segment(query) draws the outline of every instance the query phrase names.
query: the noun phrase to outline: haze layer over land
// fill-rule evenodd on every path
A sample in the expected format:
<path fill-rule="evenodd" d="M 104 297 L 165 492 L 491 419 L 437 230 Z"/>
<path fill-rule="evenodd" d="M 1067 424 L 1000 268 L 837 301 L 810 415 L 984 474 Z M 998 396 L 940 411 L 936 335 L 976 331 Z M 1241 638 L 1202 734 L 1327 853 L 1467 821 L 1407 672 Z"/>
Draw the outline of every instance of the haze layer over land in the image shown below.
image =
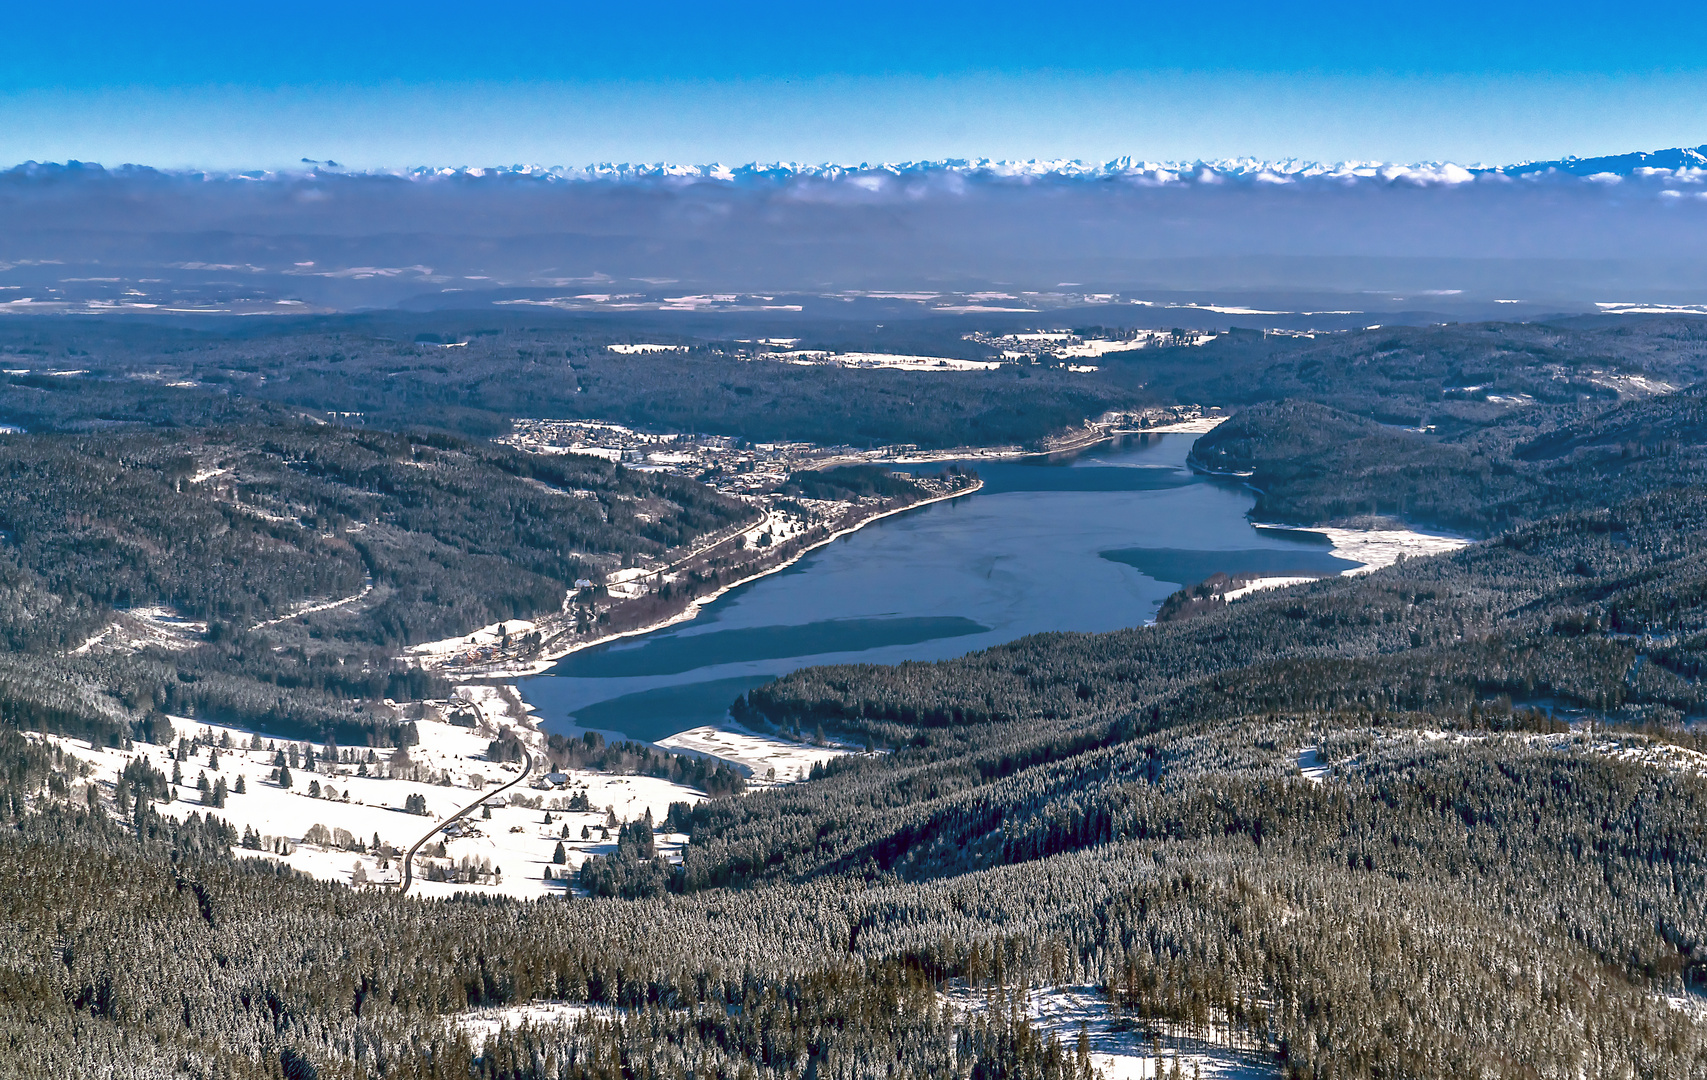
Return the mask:
<path fill-rule="evenodd" d="M 393 307 L 470 309 L 505 303 L 587 310 L 798 309 L 822 298 L 874 300 L 957 314 L 1139 302 L 1213 301 L 1259 320 L 1270 311 L 1225 300 L 1364 311 L 1427 309 L 1468 318 L 1492 314 L 1495 301 L 1521 301 L 1559 312 L 1607 304 L 1698 305 L 1707 302 L 1707 147 L 1498 167 L 1234 161 L 1163 164 L 1124 158 L 1105 163 L 954 161 L 867 165 L 509 167 L 354 173 L 319 164 L 298 173 L 200 173 L 28 163 L 0 175 L 0 311 L 279 312 Z"/>

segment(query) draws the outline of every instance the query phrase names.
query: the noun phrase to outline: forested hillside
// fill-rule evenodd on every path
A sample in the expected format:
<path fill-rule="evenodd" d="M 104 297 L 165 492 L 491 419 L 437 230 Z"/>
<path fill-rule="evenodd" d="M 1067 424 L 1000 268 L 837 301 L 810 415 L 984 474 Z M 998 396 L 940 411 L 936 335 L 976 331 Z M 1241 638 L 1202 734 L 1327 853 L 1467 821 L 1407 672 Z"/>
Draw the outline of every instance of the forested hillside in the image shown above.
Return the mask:
<path fill-rule="evenodd" d="M 1026 1019 L 1036 993 L 1087 986 L 1122 1034 L 1165 1063 L 1190 1047 L 1238 1047 L 1275 1074 L 1302 1079 L 1684 1077 L 1707 1076 L 1707 634 L 1707 428 L 1701 394 L 1612 379 L 1689 380 L 1697 325 L 1661 320 L 1621 339 L 1616 326 L 1434 328 L 1316 341 L 1230 337 L 1223 370 L 1171 368 L 1163 353 L 1121 361 L 1155 380 L 1265 394 L 1197 443 L 1195 461 L 1260 488 L 1257 516 L 1309 526 L 1374 515 L 1457 528 L 1483 539 L 1462 551 L 1206 606 L 1196 617 L 1106 634 L 1045 634 L 947 662 L 805 669 L 745 694 L 733 712 L 753 729 L 825 733 L 871 749 L 835 758 L 802 783 L 747 788 L 720 774 L 709 801 L 674 804 L 666 821 L 613 823 L 610 852 L 581 872 L 590 897 L 429 901 L 311 881 L 234 854 L 235 835 L 216 818 L 164 819 L 143 776 L 125 809 L 70 756 L 14 730 L 60 730 L 99 740 L 159 738 L 157 710 L 219 710 L 380 742 L 379 719 L 349 702 L 427 691 L 387 658 L 397 642 L 428 634 L 463 591 L 524 610 L 534 586 L 731 521 L 727 504 L 663 479 L 572 459 L 530 459 L 461 438 L 285 422 L 15 436 L 0 440 L 0 531 L 0 817 L 0 1073 L 22 1077 L 105 1075 L 326 1078 L 1087 1078 L 1088 1051 Z M 124 604 L 172 604 L 210 625 L 194 646 L 76 649 Z M 691 765 L 636 746 L 555 739 L 552 762 L 680 773 Z M 482 1041 L 460 1024 L 469 1009 L 550 1000 L 583 1006 L 560 1022 L 513 1025 Z M 368 590 L 362 602 L 265 626 L 308 598 Z M 1427 393 L 1485 377 L 1505 380 L 1487 400 Z M 653 829 L 690 835 L 678 866 L 659 857 Z M 883 473 L 852 472 L 811 481 L 880 489 Z M 175 550 L 224 572 L 188 573 Z"/>
<path fill-rule="evenodd" d="M 1457 437 L 1443 438 L 1393 428 L 1319 404 L 1293 401 L 1264 404 L 1245 410 L 1194 445 L 1193 460 L 1207 469 L 1244 475 L 1258 494 L 1255 519 L 1315 524 L 1341 518 L 1386 515 L 1486 535 L 1565 511 L 1609 506 L 1652 491 L 1689 488 L 1704 482 L 1707 470 L 1707 383 L 1673 393 L 1611 405 L 1582 403 L 1519 410 Z"/>
<path fill-rule="evenodd" d="M 418 698 L 434 681 L 396 660 L 401 646 L 560 608 L 574 582 L 665 551 L 751 516 L 752 510 L 695 482 L 576 456 L 543 457 L 442 435 L 401 435 L 320 425 L 286 423 L 56 435 L 15 435 L 0 439 L 0 626 L 8 651 L 0 660 L 0 708 L 70 707 L 74 701 L 113 715 L 161 710 L 246 723 L 262 729 L 359 745 L 389 724 L 369 707 L 384 697 Z"/>
<path fill-rule="evenodd" d="M 1691 385 L 1707 377 L 1707 322 L 1690 317 L 1654 317 L 1639 319 L 1569 319 L 1538 323 L 1447 324 L 1427 327 L 1375 327 L 1361 331 L 1301 338 L 1234 331 L 1201 350 L 1166 350 L 1153 354 L 1130 354 L 1130 364 L 1145 374 L 1148 390 L 1167 398 L 1225 405 L 1247 405 L 1284 400 L 1312 401 L 1389 425 L 1435 429 L 1441 436 L 1457 436 L 1535 407 L 1584 403 L 1603 406 L 1630 396 L 1643 396 Z"/>
<path fill-rule="evenodd" d="M 846 369 L 749 360 L 753 339 L 786 332 L 805 346 L 1000 359 L 963 335 L 977 324 L 925 319 L 890 325 L 806 321 L 797 325 L 734 317 L 723 323 L 523 320 L 490 312 L 482 315 L 354 316 L 245 325 L 233 330 L 77 318 L 8 320 L 0 329 L 0 421 L 43 432 L 119 422 L 205 424 L 255 415 L 307 411 L 349 424 L 397 428 L 428 426 L 481 438 L 503 433 L 515 417 L 601 419 L 652 430 L 718 433 L 753 440 L 805 440 L 827 445 L 917 444 L 928 447 L 1033 443 L 1111 409 L 1160 404 L 1241 406 L 1288 399 L 1312 401 L 1387 424 L 1434 428 L 1444 437 L 1461 435 L 1537 405 L 1610 404 L 1707 379 L 1707 329 L 1699 319 L 1662 317 L 1378 328 L 1308 337 L 1233 330 L 1200 347 L 1161 347 L 1103 354 L 1088 372 L 1012 364 L 989 372 L 930 373 Z M 684 353 L 618 355 L 605 346 L 612 341 L 660 341 L 688 348 Z"/>
<path fill-rule="evenodd" d="M 355 317 L 286 324 L 270 331 L 223 334 L 147 325 L 116 332 L 108 323 L 68 320 L 0 326 L 0 358 L 9 374 L 0 374 L 0 420 L 35 432 L 112 423 L 208 423 L 261 413 L 310 411 L 346 424 L 392 428 L 428 426 L 481 438 L 503 434 L 514 417 L 603 419 L 650 430 L 713 433 L 755 441 L 794 440 L 863 446 L 911 443 L 932 447 L 1033 443 L 1101 413 L 1151 401 L 1132 378 L 1095 378 L 1044 368 L 944 374 L 813 366 L 750 358 L 750 336 L 744 344 L 721 337 L 686 339 L 687 353 L 618 355 L 605 344 L 643 333 L 657 341 L 659 327 L 528 326 L 509 319 L 483 316 L 448 329 L 415 335 L 414 324 L 390 325 Z M 958 335 L 929 334 L 912 348 L 959 354 L 968 348 Z"/>

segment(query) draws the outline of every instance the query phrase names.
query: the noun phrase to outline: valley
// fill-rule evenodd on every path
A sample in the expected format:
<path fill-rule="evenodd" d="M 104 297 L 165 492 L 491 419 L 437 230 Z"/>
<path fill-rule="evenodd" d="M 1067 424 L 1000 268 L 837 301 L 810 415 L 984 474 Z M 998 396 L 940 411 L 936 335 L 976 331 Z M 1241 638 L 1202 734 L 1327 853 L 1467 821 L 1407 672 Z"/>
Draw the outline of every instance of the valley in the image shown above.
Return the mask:
<path fill-rule="evenodd" d="M 0 384 L 0 403 L 29 430 L 0 436 L 0 800 L 8 1022 L 42 1034 L 21 1056 L 82 1061 L 115 1039 L 137 1058 L 143 1024 L 207 1075 L 397 1076 L 430 1059 L 477 1076 L 694 1075 L 1139 1076 L 1692 1075 L 1707 1057 L 1703 734 L 1703 455 L 1698 324 L 1664 314 L 1631 321 L 1365 330 L 1308 337 L 1241 334 L 1099 351 L 1092 371 L 893 369 L 560 345 L 564 367 L 632 364 L 629 403 L 588 416 L 422 409 L 411 426 L 381 417 L 439 394 L 430 368 L 389 379 L 375 362 L 336 385 L 372 393 L 363 417 L 303 384 L 328 330 L 263 336 L 239 391 L 229 342 L 184 341 L 144 423 L 114 405 L 158 337 L 76 361 L 89 374 Z M 639 380 L 736 378 L 754 392 L 818 378 L 824 395 L 896 393 L 937 437 L 883 438 L 868 416 L 823 411 L 771 417 L 765 439 L 716 431 L 748 423 L 708 397 L 667 427 L 638 421 Z M 493 393 L 554 329 L 459 336 L 467 401 Z M 1039 411 L 987 430 L 973 418 L 1037 380 Z M 1037 330 L 1039 352 L 1120 338 Z M 887 340 L 864 351 L 923 356 Z"/>

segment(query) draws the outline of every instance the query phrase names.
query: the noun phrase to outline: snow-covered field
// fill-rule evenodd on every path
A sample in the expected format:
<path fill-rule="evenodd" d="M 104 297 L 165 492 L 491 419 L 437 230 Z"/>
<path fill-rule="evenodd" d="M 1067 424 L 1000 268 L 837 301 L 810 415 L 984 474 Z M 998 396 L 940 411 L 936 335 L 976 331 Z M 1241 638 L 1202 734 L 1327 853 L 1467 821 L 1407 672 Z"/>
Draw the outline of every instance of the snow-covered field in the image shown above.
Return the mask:
<path fill-rule="evenodd" d="M 1275 576 L 1273 577 L 1262 577 L 1246 580 L 1236 588 L 1228 590 L 1221 594 L 1224 600 L 1231 601 L 1255 592 L 1312 582 L 1319 579 L 1314 577 L 1292 576 Z"/>
<path fill-rule="evenodd" d="M 1085 339 L 1057 350 L 1056 355 L 1066 357 L 1098 357 L 1113 353 L 1138 350 L 1149 346 L 1153 343 L 1148 336 L 1138 339 L 1122 340 Z"/>
<path fill-rule="evenodd" d="M 1472 541 L 1462 537 L 1404 529 L 1361 530 L 1326 527 L 1308 530 L 1326 535 L 1332 544 L 1333 555 L 1362 563 L 1362 567 L 1345 571 L 1349 575 L 1365 573 L 1393 564 L 1401 557 L 1420 557 L 1446 553 L 1468 546 Z"/>
<path fill-rule="evenodd" d="M 1277 1071 L 1260 1051 L 1241 1045 L 1238 1036 L 1230 1037 L 1224 1024 L 1212 1024 L 1209 1031 L 1193 1035 L 1170 1032 L 1154 1044 L 1138 1024 L 1117 1016 L 1107 998 L 1094 985 L 1043 987 L 1027 993 L 1024 1010 L 1029 1021 L 1045 1035 L 1055 1035 L 1069 1054 L 1075 1053 L 1081 1031 L 1085 1033 L 1091 1065 L 1107 1080 L 1148 1080 L 1171 1075 L 1177 1062 L 1180 1076 L 1217 1080 L 1253 1080 L 1275 1076 Z M 993 1005 L 982 992 L 959 985 L 945 994 L 950 1005 L 963 1015 L 981 1013 Z"/>
<path fill-rule="evenodd" d="M 1148 434 L 1166 434 L 1170 433 L 1187 434 L 1201 434 L 1209 432 L 1229 418 L 1221 415 L 1210 415 L 1164 423 L 1144 430 Z"/>
<path fill-rule="evenodd" d="M 1257 528 L 1320 534 L 1329 538 L 1334 556 L 1363 564 L 1343 571 L 1342 576 L 1363 574 L 1392 564 L 1402 557 L 1420 557 L 1454 551 L 1468 545 L 1472 541 L 1459 537 L 1400 529 L 1362 530 L 1327 527 L 1316 527 L 1295 530 L 1286 526 L 1259 525 Z M 1238 586 L 1221 593 L 1222 598 L 1229 602 L 1263 591 L 1312 582 L 1321 578 L 1306 576 L 1270 576 L 1242 580 Z"/>
<path fill-rule="evenodd" d="M 404 655 L 416 658 L 441 661 L 453 656 L 462 655 L 472 662 L 480 660 L 483 651 L 499 648 L 503 644 L 506 634 L 511 637 L 521 637 L 538 629 L 539 624 L 530 620 L 512 619 L 483 626 L 466 635 L 418 644 L 407 648 Z"/>
<path fill-rule="evenodd" d="M 1335 556 L 1364 564 L 1344 572 L 1348 575 L 1362 574 L 1391 565 L 1402 557 L 1420 557 L 1446 553 L 1468 546 L 1472 541 L 1463 537 L 1405 529 L 1375 529 L 1369 530 L 1319 526 L 1299 527 L 1257 523 L 1256 528 L 1281 532 L 1301 532 L 1319 535 L 1328 538 Z"/>
<path fill-rule="evenodd" d="M 180 770 L 171 801 L 154 804 L 160 813 L 181 820 L 191 813 L 212 814 L 230 823 L 240 836 L 255 833 L 261 845 L 239 853 L 279 861 L 321 880 L 371 884 L 398 883 L 401 873 L 399 853 L 431 835 L 416 857 L 413 894 L 444 897 L 465 890 L 527 898 L 564 894 L 567 879 L 587 857 L 615 851 L 616 823 L 646 818 L 662 823 L 673 802 L 697 803 L 707 797 L 700 790 L 653 777 L 572 769 L 565 784 L 543 787 L 545 737 L 512 685 L 469 684 L 457 687 L 455 698 L 428 709 L 415 723 L 421 741 L 402 754 L 393 749 L 337 748 L 334 761 L 325 747 L 256 735 L 245 729 L 172 717 L 175 735 L 171 746 L 137 743 L 129 750 L 100 747 L 69 737 L 37 735 L 89 763 L 107 806 L 114 807 L 117 779 L 129 763 L 140 758 L 169 778 Z M 748 771 L 755 786 L 806 779 L 814 765 L 855 748 L 837 745 L 817 746 L 704 726 L 664 740 L 660 747 L 715 757 Z M 489 760 L 488 744 L 508 730 L 537 753 L 534 777 L 499 795 L 499 789 L 521 776 L 522 765 Z M 485 797 L 491 801 L 464 819 L 465 835 L 445 837 L 438 823 Z M 198 782 L 204 775 L 211 790 L 224 780 L 227 791 L 224 807 L 205 806 Z M 678 859 L 685 835 L 658 834 L 655 847 L 666 859 Z M 186 761 L 175 760 L 178 738 L 197 743 Z M 435 882 L 435 869 L 478 869 Z M 283 787 L 276 762 L 283 753 L 291 784 Z M 425 816 L 405 809 L 413 796 L 426 806 Z M 579 795 L 585 795 L 589 810 L 565 809 Z M 458 714 L 473 727 L 451 723 Z M 565 862 L 554 862 L 560 842 Z"/>
<path fill-rule="evenodd" d="M 479 1048 L 506 1027 L 515 1029 L 527 1024 L 538 1027 L 572 1022 L 584 1016 L 611 1017 L 617 1015 L 616 1010 L 580 1003 L 556 1002 L 530 1002 L 525 1004 L 496 1008 L 470 1010 L 455 1016 L 450 1021 L 453 1027 L 467 1034 L 472 1045 Z"/>
<path fill-rule="evenodd" d="M 278 860 L 322 880 L 396 882 L 401 874 L 397 854 L 435 829 L 438 822 L 520 775 L 521 765 L 488 761 L 487 744 L 506 726 L 531 745 L 540 746 L 543 738 L 530 724 L 507 717 L 498 687 L 462 687 L 463 696 L 480 699 L 483 728 L 467 728 L 431 718 L 416 721 L 422 742 L 408 749 L 406 764 L 393 750 L 342 749 L 339 762 L 317 761 L 311 771 L 303 758 L 306 744 L 262 737 L 257 749 L 251 731 L 173 718 L 177 735 L 200 743 L 188 761 L 177 763 L 183 777 L 172 802 L 156 804 L 158 812 L 181 820 L 191 813 L 210 813 L 229 822 L 241 835 L 250 829 L 262 837 L 262 850 L 240 853 Z M 702 801 L 703 792 L 655 778 L 574 770 L 563 788 L 541 791 L 525 783 L 507 793 L 487 818 L 478 810 L 467 819 L 477 834 L 445 840 L 445 858 L 437 857 L 431 844 L 417 855 L 414 890 L 425 897 L 467 891 L 530 897 L 563 893 L 563 872 L 575 870 L 586 857 L 615 850 L 615 828 L 602 835 L 611 820 L 664 819 L 672 801 Z M 59 736 L 44 736 L 95 767 L 94 777 L 110 806 L 119 774 L 133 759 L 142 758 L 170 778 L 174 767 L 173 747 L 139 743 L 131 751 L 103 748 Z M 430 881 L 432 867 L 465 862 L 494 869 L 469 883 Z M 224 808 L 204 807 L 196 782 L 205 774 L 211 787 L 224 778 L 228 791 Z M 298 763 L 287 789 L 274 776 L 276 754 L 296 749 Z M 678 852 L 684 836 L 659 835 L 658 850 L 667 857 Z M 592 810 L 564 811 L 570 797 L 585 792 Z M 403 809 L 411 795 L 425 800 L 426 817 Z M 559 841 L 566 851 L 563 865 L 552 861 Z M 242 777 L 245 792 L 234 790 Z"/>
<path fill-rule="evenodd" d="M 999 362 L 980 361 L 946 357 L 858 352 L 838 353 L 797 350 L 765 354 L 770 358 L 798 364 L 826 364 L 849 368 L 888 368 L 912 371 L 951 371 L 992 370 L 1001 366 Z"/>
<path fill-rule="evenodd" d="M 813 766 L 852 751 L 852 747 L 836 745 L 816 746 L 802 743 L 786 742 L 738 730 L 705 726 L 688 730 L 659 741 L 657 745 L 664 748 L 714 757 L 744 769 L 755 784 L 778 783 L 807 778 Z"/>
<path fill-rule="evenodd" d="M 1312 747 L 1298 751 L 1296 760 L 1301 773 L 1306 779 L 1318 784 L 1323 783 L 1332 772 L 1332 766 L 1323 761 L 1318 748 Z"/>

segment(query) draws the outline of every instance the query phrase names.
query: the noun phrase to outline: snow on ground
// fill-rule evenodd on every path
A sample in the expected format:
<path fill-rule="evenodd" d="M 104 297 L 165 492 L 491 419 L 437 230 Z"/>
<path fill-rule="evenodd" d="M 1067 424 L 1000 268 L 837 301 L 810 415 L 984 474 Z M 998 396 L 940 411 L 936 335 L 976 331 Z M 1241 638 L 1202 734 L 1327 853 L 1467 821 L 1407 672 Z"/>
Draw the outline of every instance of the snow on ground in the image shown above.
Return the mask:
<path fill-rule="evenodd" d="M 1467 546 L 1473 542 L 1463 537 L 1405 529 L 1384 529 L 1364 530 L 1333 527 L 1300 527 L 1258 524 L 1256 528 L 1287 532 L 1313 533 L 1329 539 L 1334 556 L 1364 564 L 1346 571 L 1347 576 L 1366 573 L 1392 564 L 1402 557 L 1421 557 L 1451 552 Z"/>
<path fill-rule="evenodd" d="M 659 741 L 656 745 L 668 749 L 713 757 L 743 769 L 755 784 L 780 783 L 807 778 L 813 766 L 853 751 L 852 747 L 836 745 L 817 746 L 774 739 L 738 729 L 706 726 L 690 729 Z"/>
<path fill-rule="evenodd" d="M 1177 1061 L 1180 1075 L 1211 1080 L 1265 1080 L 1277 1074 L 1262 1052 L 1232 1043 L 1223 1024 L 1215 1024 L 1208 1038 L 1163 1032 L 1158 1044 L 1138 1025 L 1115 1016 L 1106 997 L 1095 986 L 1044 987 L 1027 993 L 1026 1018 L 1046 1036 L 1056 1036 L 1070 1055 L 1076 1052 L 1081 1027 L 1086 1034 L 1091 1065 L 1107 1080 L 1150 1080 L 1170 1074 Z M 566 1002 L 532 1002 L 508 1007 L 469 1010 L 450 1018 L 451 1026 L 467 1034 L 473 1046 L 480 1047 L 504 1029 L 570 1023 L 587 1016 L 606 1018 L 618 1016 L 620 1011 L 605 1006 Z M 991 998 L 959 984 L 943 995 L 960 1016 L 976 1015 L 991 1008 Z"/>
<path fill-rule="evenodd" d="M 1150 338 L 1144 337 L 1132 340 L 1085 339 L 1078 343 L 1056 350 L 1056 355 L 1064 357 L 1098 357 L 1111 353 L 1139 350 L 1152 344 Z"/>
<path fill-rule="evenodd" d="M 630 355 L 656 353 L 685 352 L 690 348 L 686 345 L 642 343 L 632 344 L 612 344 L 607 346 L 609 351 L 624 355 Z"/>
<path fill-rule="evenodd" d="M 1328 538 L 1335 556 L 1363 564 L 1343 571 L 1343 576 L 1363 574 L 1392 564 L 1402 557 L 1418 557 L 1446 553 L 1466 546 L 1472 541 L 1459 537 L 1400 529 L 1362 530 L 1329 527 L 1295 528 L 1287 526 L 1257 525 L 1261 529 L 1319 534 Z M 1232 601 L 1256 592 L 1312 582 L 1321 578 L 1302 576 L 1272 576 L 1245 580 L 1240 585 L 1221 594 L 1223 600 Z"/>
<path fill-rule="evenodd" d="M 1159 1043 L 1153 1043 L 1140 1024 L 1115 1015 L 1110 1002 L 1095 985 L 1042 987 L 1026 993 L 1025 1012 L 1028 1019 L 1044 1036 L 1055 1035 L 1069 1054 L 1075 1053 L 1081 1029 L 1088 1039 L 1090 1063 L 1107 1080 L 1150 1080 L 1171 1074 L 1177 1061 L 1179 1075 L 1214 1080 L 1253 1080 L 1273 1077 L 1278 1073 L 1260 1050 L 1234 1044 L 1242 1040 L 1229 1037 L 1225 1024 L 1213 1024 L 1207 1038 L 1162 1031 Z M 993 1002 L 981 992 L 958 984 L 944 995 L 960 1015 L 974 1015 L 990 1008 Z M 1006 1002 L 996 1001 L 996 1006 L 1006 1008 Z"/>
<path fill-rule="evenodd" d="M 1332 766 L 1322 761 L 1318 748 L 1312 747 L 1298 751 L 1297 764 L 1301 772 L 1306 779 L 1318 784 L 1322 783 L 1332 772 Z"/>
<path fill-rule="evenodd" d="M 811 523 L 802 520 L 797 516 L 787 511 L 773 508 L 766 508 L 764 518 L 757 524 L 747 530 L 744 535 L 746 546 L 753 549 L 761 546 L 761 538 L 768 534 L 770 538 L 769 543 L 779 544 L 807 531 Z"/>
<path fill-rule="evenodd" d="M 890 368 L 914 371 L 946 371 L 991 370 L 1001 367 L 1000 362 L 980 361 L 946 357 L 859 352 L 838 353 L 796 350 L 766 354 L 770 358 L 798 364 L 829 364 L 850 368 Z"/>
<path fill-rule="evenodd" d="M 1236 588 L 1221 593 L 1222 600 L 1230 601 L 1255 592 L 1312 582 L 1320 579 L 1315 577 L 1295 576 L 1276 576 L 1272 577 L 1260 577 L 1246 580 Z"/>
<path fill-rule="evenodd" d="M 1707 998 L 1696 992 L 1685 991 L 1681 993 L 1663 995 L 1663 999 L 1670 1008 L 1688 1014 L 1697 1021 L 1707 1021 Z"/>
<path fill-rule="evenodd" d="M 1631 733 L 1597 734 L 1591 731 L 1574 731 L 1532 737 L 1554 748 L 1563 750 L 1572 749 L 1591 754 L 1615 758 L 1622 761 L 1707 778 L 1707 753 L 1694 750 Z"/>
<path fill-rule="evenodd" d="M 97 648 L 127 652 L 133 652 L 150 646 L 171 650 L 187 649 L 207 631 L 207 623 L 187 619 L 164 607 L 141 607 L 125 610 L 115 610 L 113 619 L 74 650 L 74 654 L 83 654 Z"/>
<path fill-rule="evenodd" d="M 321 601 L 314 601 L 301 605 L 289 613 L 256 624 L 255 629 L 269 627 L 310 614 L 332 610 L 359 602 L 372 592 L 374 585 L 372 576 L 368 575 L 361 590 L 348 596 Z"/>
<path fill-rule="evenodd" d="M 1603 302 L 1598 302 L 1594 305 L 1604 313 L 1613 314 L 1707 314 L 1707 305 L 1670 305 L 1653 303 Z"/>
<path fill-rule="evenodd" d="M 512 619 L 486 625 L 469 634 L 410 646 L 405 651 L 406 655 L 441 660 L 458 654 L 475 654 L 469 658 L 478 660 L 482 650 L 494 650 L 502 646 L 506 630 L 511 637 L 520 637 L 538 629 L 538 624 L 530 620 Z"/>
<path fill-rule="evenodd" d="M 450 1021 L 453 1027 L 467 1034 L 472 1045 L 479 1048 L 505 1028 L 515 1029 L 525 1024 L 538 1027 L 572 1022 L 585 1016 L 612 1017 L 618 1015 L 615 1010 L 595 1005 L 563 1002 L 532 1002 L 525 1004 L 497 1008 L 475 1009 L 454 1016 Z"/>
<path fill-rule="evenodd" d="M 482 728 L 468 728 L 433 719 L 415 720 L 422 742 L 408 749 L 407 766 L 393 760 L 393 750 L 343 749 L 358 760 L 291 769 L 292 785 L 286 790 L 273 777 L 275 754 L 294 745 L 288 740 L 261 738 L 261 749 L 252 748 L 253 732 L 173 717 L 178 737 L 198 737 L 203 744 L 180 767 L 184 783 L 175 787 L 173 802 L 156 804 L 158 812 L 181 820 L 191 813 L 210 813 L 229 822 L 241 835 L 250 828 L 263 837 L 262 850 L 237 853 L 280 861 L 319 879 L 354 883 L 358 864 L 368 883 L 397 882 L 401 869 L 395 852 L 406 850 L 445 818 L 520 775 L 521 765 L 487 760 L 487 743 L 505 726 L 536 747 L 542 739 L 530 725 L 513 721 L 515 708 L 496 686 L 460 687 L 461 694 L 481 705 Z M 477 811 L 467 820 L 477 834 L 448 839 L 438 835 L 417 857 L 414 894 L 439 897 L 466 891 L 525 897 L 563 894 L 563 876 L 591 855 L 614 852 L 616 831 L 608 822 L 643 819 L 648 812 L 661 823 L 672 802 L 704 800 L 703 792 L 655 778 L 573 770 L 561 789 L 540 790 L 524 784 L 495 799 L 489 818 Z M 172 748 L 138 742 L 132 751 L 98 747 L 61 736 L 44 736 L 95 767 L 95 779 L 110 804 L 119 772 L 139 756 L 170 778 L 174 764 Z M 461 865 L 464 859 L 494 867 L 500 874 L 462 883 L 428 881 L 431 866 L 447 864 Z M 222 777 L 230 790 L 224 808 L 203 807 L 196 784 L 204 773 L 212 786 Z M 685 836 L 659 835 L 657 849 L 667 858 L 678 855 Z M 424 798 L 428 816 L 407 813 L 403 808 L 412 794 Z M 571 797 L 585 793 L 591 810 L 564 811 Z M 209 748 L 228 737 L 232 747 L 218 747 L 218 767 L 211 766 Z M 317 825 L 324 827 L 328 842 L 308 842 Z M 563 865 L 553 862 L 559 841 L 566 851 Z M 445 858 L 438 858 L 433 843 L 446 842 Z M 373 845 L 375 837 L 394 854 L 384 855 Z M 320 797 L 309 795 L 311 784 L 320 787 Z M 234 791 L 240 776 L 247 791 Z"/>
<path fill-rule="evenodd" d="M 1442 743 L 1461 745 L 1490 743 L 1501 740 L 1516 741 L 1561 752 L 1609 757 L 1633 764 L 1707 778 L 1707 754 L 1631 732 L 1597 732 L 1583 725 L 1570 730 L 1545 734 L 1519 732 L 1445 731 L 1436 729 L 1372 731 L 1377 747 L 1389 747 L 1407 742 Z M 1335 773 L 1335 767 L 1323 762 L 1316 747 L 1308 747 L 1297 751 L 1297 765 L 1307 778 L 1319 782 Z M 1339 763 L 1342 769 L 1358 767 L 1354 759 Z"/>
<path fill-rule="evenodd" d="M 1616 390 L 1623 397 L 1651 397 L 1672 393 L 1679 388 L 1663 381 L 1650 379 L 1645 376 L 1611 372 L 1597 372 L 1589 376 L 1590 382 Z"/>
<path fill-rule="evenodd" d="M 1226 420 L 1228 416 L 1200 416 L 1195 418 L 1185 419 L 1156 425 L 1143 430 L 1147 434 L 1164 434 L 1168 433 L 1197 434 L 1207 433 Z"/>
<path fill-rule="evenodd" d="M 1333 555 L 1365 564 L 1346 572 L 1352 574 L 1366 573 L 1392 564 L 1402 557 L 1420 557 L 1446 553 L 1468 546 L 1472 541 L 1462 537 L 1405 529 L 1359 530 L 1328 527 L 1309 530 L 1326 535 L 1333 546 Z"/>

